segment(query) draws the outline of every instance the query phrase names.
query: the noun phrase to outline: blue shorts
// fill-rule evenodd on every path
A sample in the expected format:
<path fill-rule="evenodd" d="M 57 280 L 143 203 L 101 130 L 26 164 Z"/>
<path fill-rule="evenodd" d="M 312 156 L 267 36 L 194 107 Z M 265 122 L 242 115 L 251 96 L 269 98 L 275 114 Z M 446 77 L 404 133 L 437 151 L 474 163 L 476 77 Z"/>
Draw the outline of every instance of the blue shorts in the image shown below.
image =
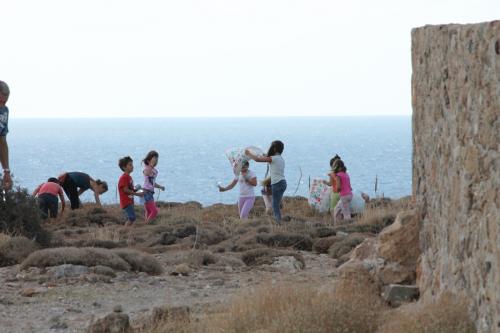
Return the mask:
<path fill-rule="evenodd" d="M 126 216 L 128 220 L 128 221 L 132 222 L 132 223 L 136 221 L 136 218 L 134 206 L 135 205 L 131 204 L 124 208 L 123 207 L 123 211 Z"/>
<path fill-rule="evenodd" d="M 144 202 L 148 202 L 154 200 L 154 192 L 146 191 L 144 191 L 144 196 L 143 198 Z"/>

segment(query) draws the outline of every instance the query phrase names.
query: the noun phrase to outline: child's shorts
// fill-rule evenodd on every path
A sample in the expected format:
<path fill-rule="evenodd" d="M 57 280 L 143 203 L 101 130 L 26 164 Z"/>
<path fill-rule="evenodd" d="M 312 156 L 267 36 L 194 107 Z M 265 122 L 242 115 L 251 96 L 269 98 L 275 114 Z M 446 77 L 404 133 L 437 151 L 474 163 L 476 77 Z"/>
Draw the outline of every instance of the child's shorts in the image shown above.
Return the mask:
<path fill-rule="evenodd" d="M 128 221 L 132 222 L 132 223 L 136 221 L 136 218 L 134 206 L 135 205 L 131 204 L 122 209 L 124 210 L 123 211 L 128 220 Z"/>
<path fill-rule="evenodd" d="M 332 212 L 334 211 L 337 204 L 340 199 L 340 193 L 332 192 L 330 198 L 330 211 Z"/>
<path fill-rule="evenodd" d="M 144 191 L 144 196 L 140 198 L 141 205 L 142 204 L 144 204 L 150 201 L 153 201 L 154 199 L 154 192 L 146 191 Z"/>

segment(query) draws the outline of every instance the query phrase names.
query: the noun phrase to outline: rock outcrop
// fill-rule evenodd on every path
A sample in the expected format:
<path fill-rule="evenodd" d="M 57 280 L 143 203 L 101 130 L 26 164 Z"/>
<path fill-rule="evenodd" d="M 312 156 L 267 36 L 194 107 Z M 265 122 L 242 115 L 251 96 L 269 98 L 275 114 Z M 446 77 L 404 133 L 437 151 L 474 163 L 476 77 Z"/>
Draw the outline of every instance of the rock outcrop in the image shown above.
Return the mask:
<path fill-rule="evenodd" d="M 413 123 L 413 191 L 422 221 L 420 241 L 423 252 L 418 274 L 418 284 L 423 298 L 431 298 L 446 291 L 464 295 L 470 300 L 479 332 L 499 332 L 500 326 L 500 125 L 500 20 L 488 23 L 465 25 L 426 26 L 412 30 L 412 64 L 413 70 L 412 87 Z"/>

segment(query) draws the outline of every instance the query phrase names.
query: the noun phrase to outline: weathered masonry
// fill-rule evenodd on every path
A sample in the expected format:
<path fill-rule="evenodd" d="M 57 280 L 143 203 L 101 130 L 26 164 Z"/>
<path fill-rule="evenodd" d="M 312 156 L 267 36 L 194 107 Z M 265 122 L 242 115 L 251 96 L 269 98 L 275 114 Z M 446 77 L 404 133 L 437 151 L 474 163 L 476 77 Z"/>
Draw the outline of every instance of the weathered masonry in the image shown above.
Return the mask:
<path fill-rule="evenodd" d="M 471 302 L 471 311 L 476 316 L 478 332 L 500 332 L 500 113 L 500 21 L 486 23 L 465 25 L 426 26 L 412 30 L 412 64 L 413 70 L 412 87 L 413 123 L 413 192 L 422 215 L 422 225 L 420 239 L 422 251 L 418 282 L 423 299 L 429 298 L 445 291 L 466 295 Z"/>

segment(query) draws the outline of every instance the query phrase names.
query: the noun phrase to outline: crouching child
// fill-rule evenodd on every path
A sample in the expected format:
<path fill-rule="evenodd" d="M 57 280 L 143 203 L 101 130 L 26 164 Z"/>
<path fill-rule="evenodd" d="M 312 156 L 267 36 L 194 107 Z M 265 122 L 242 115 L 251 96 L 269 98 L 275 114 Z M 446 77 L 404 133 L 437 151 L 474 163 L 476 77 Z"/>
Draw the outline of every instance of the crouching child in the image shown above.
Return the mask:
<path fill-rule="evenodd" d="M 59 183 L 57 178 L 52 177 L 48 179 L 48 181 L 38 186 L 34 191 L 32 195 L 38 199 L 39 208 L 42 214 L 42 219 L 53 218 L 53 219 L 57 218 L 58 212 L 58 201 L 60 198 L 62 209 L 61 214 L 65 208 L 65 202 L 63 190 Z"/>

